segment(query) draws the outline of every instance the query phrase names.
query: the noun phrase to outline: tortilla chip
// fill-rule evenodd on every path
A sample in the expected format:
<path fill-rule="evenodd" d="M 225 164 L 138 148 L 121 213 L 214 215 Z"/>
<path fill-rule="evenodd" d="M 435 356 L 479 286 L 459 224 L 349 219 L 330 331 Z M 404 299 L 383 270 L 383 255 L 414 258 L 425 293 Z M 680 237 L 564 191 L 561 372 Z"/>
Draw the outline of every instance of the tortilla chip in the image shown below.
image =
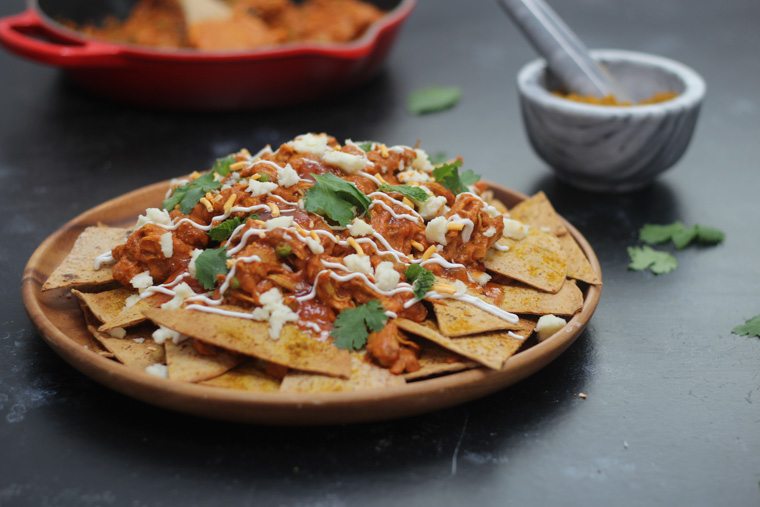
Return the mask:
<path fill-rule="evenodd" d="M 449 337 L 462 336 L 498 330 L 513 330 L 521 328 L 519 323 L 513 323 L 503 319 L 467 302 L 451 299 L 438 299 L 433 301 L 433 307 L 441 333 Z M 482 295 L 476 296 L 489 303 L 493 304 L 493 300 Z M 472 295 L 476 295 L 473 291 Z"/>
<path fill-rule="evenodd" d="M 129 231 L 123 228 L 108 227 L 99 225 L 86 228 L 77 239 L 68 255 L 46 280 L 42 287 L 43 291 L 60 288 L 103 285 L 113 282 L 111 266 L 103 266 L 97 270 L 93 266 L 96 257 L 111 250 L 116 246 L 124 242 Z"/>
<path fill-rule="evenodd" d="M 574 280 L 567 280 L 556 294 L 546 293 L 529 287 L 515 286 L 502 286 L 503 298 L 499 306 L 506 311 L 521 314 L 543 315 L 550 314 L 565 316 L 571 316 L 581 309 L 583 302 L 583 295 Z"/>
<path fill-rule="evenodd" d="M 133 291 L 125 288 L 119 288 L 117 289 L 94 293 L 86 293 L 73 289 L 72 292 L 92 313 L 100 322 L 106 322 L 114 320 L 124 309 L 125 302 L 128 297 L 133 294 Z M 109 327 L 111 328 L 116 327 L 128 327 L 123 325 Z M 145 317 L 140 314 L 141 320 L 145 320 Z M 100 330 L 105 331 L 102 327 Z"/>
<path fill-rule="evenodd" d="M 601 284 L 601 280 L 593 270 L 590 263 L 582 250 L 573 237 L 568 234 L 559 238 L 560 243 L 567 259 L 568 266 L 567 269 L 567 276 L 574 279 L 580 280 L 593 285 L 597 285 Z"/>
<path fill-rule="evenodd" d="M 257 392 L 275 392 L 279 390 L 280 386 L 280 380 L 270 376 L 256 368 L 253 362 L 246 362 L 219 376 L 211 379 L 200 382 L 200 384 L 215 387 L 248 391 Z"/>
<path fill-rule="evenodd" d="M 110 319 L 106 321 L 105 320 L 98 330 L 105 331 L 118 327 L 129 327 L 139 324 L 147 319 L 144 314 L 144 310 L 158 306 L 162 299 L 163 295 L 158 294 L 140 300 L 130 307 L 123 306 L 121 311 Z"/>
<path fill-rule="evenodd" d="M 485 190 L 481 195 L 482 199 L 488 204 L 496 208 L 499 212 L 508 216 L 509 212 L 507 206 L 500 200 L 494 196 L 494 192 L 491 190 Z"/>
<path fill-rule="evenodd" d="M 394 387 L 406 384 L 403 376 L 391 374 L 387 369 L 376 366 L 366 360 L 364 353 L 351 353 L 351 373 L 349 379 L 340 379 L 332 377 L 298 372 L 289 373 L 283 380 L 279 390 L 286 392 L 314 393 L 319 392 L 343 392 Z"/>
<path fill-rule="evenodd" d="M 164 363 L 165 359 L 164 347 L 155 343 L 151 337 L 151 330 L 147 328 L 130 330 L 124 338 L 117 338 L 98 330 L 95 318 L 89 310 L 82 305 L 82 309 L 87 327 L 90 332 L 96 340 L 120 362 L 129 368 L 144 371 L 146 367 L 158 363 Z"/>
<path fill-rule="evenodd" d="M 267 323 L 222 315 L 182 309 L 175 310 L 150 309 L 144 310 L 144 315 L 156 323 L 207 343 L 238 353 L 255 357 L 290 368 L 333 376 L 348 378 L 351 372 L 351 364 L 348 352 L 337 348 L 329 342 L 321 342 L 291 324 L 285 325 L 278 340 L 270 338 Z"/>
<path fill-rule="evenodd" d="M 525 340 L 512 336 L 507 332 L 500 332 L 456 338 L 449 338 L 440 333 L 434 323 L 430 321 L 418 323 L 405 319 L 397 319 L 396 324 L 403 330 L 431 341 L 444 348 L 466 357 L 492 369 L 498 370 L 502 368 L 507 359 L 511 356 L 521 347 Z M 524 338 L 527 338 L 528 334 L 523 334 Z"/>
<path fill-rule="evenodd" d="M 177 345 L 171 340 L 165 341 L 166 359 L 169 379 L 187 382 L 197 382 L 220 376 L 240 363 L 241 358 L 225 351 L 219 350 L 216 355 L 200 355 L 193 346 L 191 340 L 186 340 Z"/>
<path fill-rule="evenodd" d="M 558 239 L 554 236 L 532 228 L 526 237 L 518 241 L 506 238 L 501 238 L 497 244 L 508 246 L 509 251 L 490 250 L 485 262 L 485 267 L 492 271 L 545 291 L 557 293 L 563 285 L 567 274 L 567 262 Z"/>
<path fill-rule="evenodd" d="M 413 372 L 402 374 L 407 381 L 420 379 L 440 375 L 446 373 L 452 373 L 474 368 L 479 366 L 478 364 L 431 343 L 426 343 L 421 347 L 419 361 L 420 369 Z"/>
<path fill-rule="evenodd" d="M 510 217 L 523 223 L 558 236 L 564 235 L 568 232 L 561 218 L 556 212 L 543 191 L 538 193 L 516 205 L 510 212 Z"/>

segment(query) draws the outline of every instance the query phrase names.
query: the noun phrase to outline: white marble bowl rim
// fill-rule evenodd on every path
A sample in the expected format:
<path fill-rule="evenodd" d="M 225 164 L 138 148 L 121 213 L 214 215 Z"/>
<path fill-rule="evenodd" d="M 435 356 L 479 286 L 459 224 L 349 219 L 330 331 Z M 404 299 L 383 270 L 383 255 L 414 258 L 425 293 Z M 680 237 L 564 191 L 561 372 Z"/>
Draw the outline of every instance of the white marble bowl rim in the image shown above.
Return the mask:
<path fill-rule="evenodd" d="M 611 62 L 625 62 L 658 68 L 664 72 L 677 76 L 683 82 L 684 88 L 677 97 L 668 101 L 654 104 L 630 106 L 603 106 L 572 101 L 554 95 L 539 83 L 539 78 L 544 74 L 546 67 L 546 60 L 538 59 L 528 63 L 518 72 L 517 82 L 520 93 L 532 102 L 563 113 L 603 118 L 611 116 L 620 117 L 621 113 L 631 117 L 661 115 L 690 109 L 698 105 L 703 99 L 706 89 L 705 81 L 696 71 L 678 61 L 655 55 L 632 51 L 612 49 L 602 49 L 589 52 L 595 59 Z"/>

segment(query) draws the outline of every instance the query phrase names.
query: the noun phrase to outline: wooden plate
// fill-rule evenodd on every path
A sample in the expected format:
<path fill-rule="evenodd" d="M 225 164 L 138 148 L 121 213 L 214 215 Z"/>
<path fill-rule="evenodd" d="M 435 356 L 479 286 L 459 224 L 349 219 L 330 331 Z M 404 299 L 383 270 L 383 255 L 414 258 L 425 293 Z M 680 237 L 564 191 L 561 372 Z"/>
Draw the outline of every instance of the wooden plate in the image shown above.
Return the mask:
<path fill-rule="evenodd" d="M 22 293 L 27 312 L 45 340 L 60 356 L 87 376 L 119 392 L 157 406 L 206 417 L 234 421 L 287 425 L 310 425 L 377 421 L 418 414 L 454 405 L 481 397 L 515 383 L 544 367 L 572 344 L 587 324 L 598 304 L 602 287 L 591 286 L 586 289 L 583 308 L 562 330 L 549 339 L 514 355 L 500 371 L 477 369 L 412 383 L 396 388 L 358 392 L 306 394 L 290 393 L 252 393 L 159 379 L 146 373 L 130 369 L 99 354 L 85 326 L 79 307 L 67 288 L 41 293 L 41 285 L 65 256 L 83 229 L 100 222 L 114 226 L 132 226 L 137 215 L 161 202 L 169 182 L 161 182 L 134 191 L 106 202 L 79 215 L 46 239 L 32 255 L 24 271 L 22 282 Z M 568 223 L 564 224 L 578 242 L 601 280 L 601 269 L 595 254 L 585 238 Z M 494 184 L 489 184 L 497 196 L 511 208 L 527 196 Z"/>

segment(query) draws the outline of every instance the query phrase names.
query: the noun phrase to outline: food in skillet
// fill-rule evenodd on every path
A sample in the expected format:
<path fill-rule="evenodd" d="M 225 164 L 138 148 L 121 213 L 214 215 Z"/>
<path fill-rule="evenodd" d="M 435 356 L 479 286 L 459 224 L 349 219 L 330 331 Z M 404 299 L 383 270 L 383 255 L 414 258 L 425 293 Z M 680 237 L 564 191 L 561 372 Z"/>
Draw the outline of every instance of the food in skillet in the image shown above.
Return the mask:
<path fill-rule="evenodd" d="M 582 252 L 542 192 L 508 210 L 458 158 L 434 166 L 421 148 L 347 141 L 342 145 L 326 134 L 304 134 L 272 151 L 268 146 L 252 156 L 246 149 L 217 161 L 208 172 L 173 181 L 160 208 L 148 208 L 130 230 L 101 226 L 89 227 L 82 233 L 69 255 L 44 284 L 43 290 L 76 287 L 88 327 L 103 351 L 128 366 L 171 379 L 222 387 L 261 391 L 343 391 L 404 384 L 408 381 L 479 367 L 501 370 L 509 357 L 530 342 L 535 331 L 538 340 L 547 339 L 583 306 L 582 285 L 601 283 Z"/>
<path fill-rule="evenodd" d="M 109 41 L 161 48 L 187 48 L 210 51 L 227 50 L 248 50 L 294 42 L 338 43 L 351 41 L 361 36 L 370 25 L 382 17 L 383 12 L 370 4 L 359 0 L 307 0 L 301 3 L 295 3 L 290 0 L 230 0 L 221 4 L 221 11 L 203 15 L 199 20 L 187 20 L 178 0 L 138 0 L 127 19 L 108 18 L 102 24 L 80 26 L 64 21 L 70 27 L 92 37 Z"/>

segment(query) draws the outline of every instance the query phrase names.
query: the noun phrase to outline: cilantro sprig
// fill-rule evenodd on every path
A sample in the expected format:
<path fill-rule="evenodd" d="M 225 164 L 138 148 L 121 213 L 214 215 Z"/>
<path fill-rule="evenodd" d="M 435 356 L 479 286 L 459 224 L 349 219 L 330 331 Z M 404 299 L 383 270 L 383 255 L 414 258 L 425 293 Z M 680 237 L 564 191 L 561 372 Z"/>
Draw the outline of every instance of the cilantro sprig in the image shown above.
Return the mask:
<path fill-rule="evenodd" d="M 742 336 L 751 336 L 760 337 L 760 315 L 756 315 L 744 323 L 733 328 L 731 332 L 734 334 Z"/>
<path fill-rule="evenodd" d="M 182 213 L 188 214 L 198 202 L 207 192 L 219 189 L 222 183 L 214 176 L 218 175 L 223 177 L 229 174 L 230 170 L 230 166 L 235 160 L 234 156 L 230 155 L 216 160 L 211 170 L 186 184 L 175 189 L 170 197 L 163 201 L 163 208 L 171 212 L 178 204 Z"/>
<path fill-rule="evenodd" d="M 315 213 L 327 218 L 332 221 L 344 226 L 351 222 L 356 216 L 361 216 L 368 211 L 371 200 L 353 184 L 330 173 L 314 176 L 316 183 L 305 193 L 304 206 L 307 211 Z"/>
<path fill-rule="evenodd" d="M 343 349 L 354 350 L 360 350 L 366 346 L 368 336 L 370 332 L 376 332 L 381 330 L 387 322 L 388 318 L 382 305 L 378 300 L 372 300 L 365 304 L 352 308 L 344 310 L 339 314 L 334 323 L 334 328 L 331 334 L 334 338 L 336 347 Z"/>
<path fill-rule="evenodd" d="M 389 193 L 392 192 L 397 192 L 414 201 L 420 202 L 424 202 L 430 197 L 429 194 L 419 187 L 408 185 L 393 185 L 383 184 L 377 189 L 381 192 Z"/>
<path fill-rule="evenodd" d="M 408 282 L 412 283 L 413 292 L 417 300 L 422 300 L 425 296 L 432 288 L 435 282 L 435 275 L 429 270 L 419 264 L 411 264 L 406 270 L 405 275 Z"/>
<path fill-rule="evenodd" d="M 228 273 L 227 262 L 227 253 L 226 248 L 220 248 L 216 249 L 206 249 L 195 259 L 195 266 L 196 278 L 206 290 L 211 290 L 215 288 L 218 275 L 225 275 Z"/>
<path fill-rule="evenodd" d="M 642 227 L 639 232 L 639 239 L 643 242 L 652 245 L 660 244 L 671 241 L 676 248 L 680 250 L 685 248 L 695 242 L 704 245 L 715 245 L 721 243 L 725 238 L 725 234 L 717 228 L 702 225 L 698 224 L 690 226 L 685 226 L 681 221 L 677 221 L 671 224 L 647 224 Z"/>
<path fill-rule="evenodd" d="M 356 143 L 359 147 L 361 149 L 366 153 L 372 151 L 374 145 L 377 144 L 375 141 L 362 141 L 357 143 Z"/>
<path fill-rule="evenodd" d="M 629 270 L 640 271 L 649 270 L 656 275 L 665 274 L 670 272 L 677 268 L 678 262 L 676 258 L 671 254 L 667 252 L 655 250 L 648 246 L 641 247 L 628 247 L 628 253 L 631 261 L 629 265 Z"/>
<path fill-rule="evenodd" d="M 440 165 L 433 170 L 433 176 L 436 182 L 441 184 L 455 194 L 457 194 L 468 191 L 468 187 L 479 180 L 480 176 L 475 173 L 471 170 L 467 170 L 460 173 L 459 170 L 462 164 L 462 160 L 456 160 L 451 162 Z"/>
<path fill-rule="evenodd" d="M 413 91 L 408 97 L 407 104 L 407 108 L 410 113 L 418 115 L 442 111 L 454 107 L 459 101 L 461 97 L 461 88 L 450 86 L 431 86 Z"/>
<path fill-rule="evenodd" d="M 245 222 L 248 218 L 257 219 L 259 216 L 254 214 L 247 218 L 241 217 L 235 217 L 229 218 L 209 230 L 208 235 L 212 241 L 221 242 L 227 240 L 235 229 Z"/>

